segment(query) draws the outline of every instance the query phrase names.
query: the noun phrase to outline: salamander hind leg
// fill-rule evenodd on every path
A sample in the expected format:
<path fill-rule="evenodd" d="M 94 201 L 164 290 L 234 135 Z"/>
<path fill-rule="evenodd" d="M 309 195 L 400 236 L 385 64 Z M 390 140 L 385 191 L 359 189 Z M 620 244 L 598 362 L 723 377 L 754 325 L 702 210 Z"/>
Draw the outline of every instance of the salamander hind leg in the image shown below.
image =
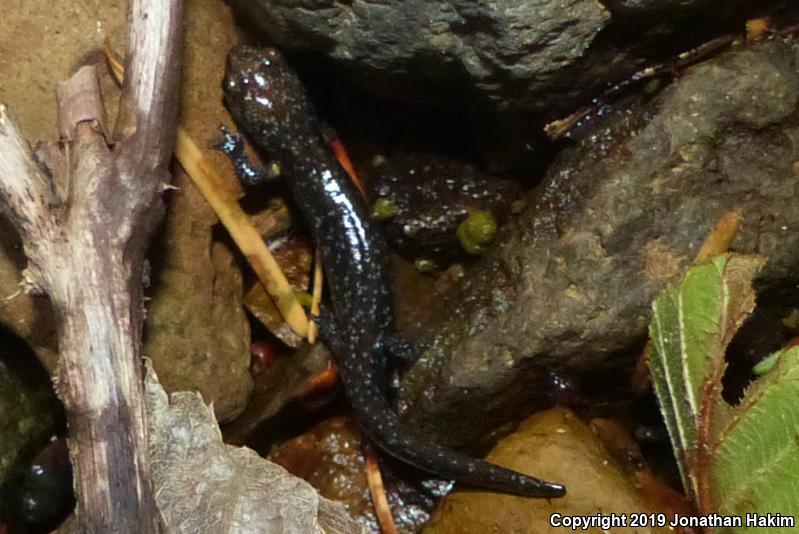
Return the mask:
<path fill-rule="evenodd" d="M 424 440 L 415 432 L 401 423 L 396 415 L 380 397 L 375 389 L 363 384 L 351 393 L 351 402 L 363 429 L 380 448 L 396 458 L 442 478 L 458 481 L 477 487 L 531 497 L 546 498 L 562 497 L 567 490 L 563 485 L 538 479 L 461 453 Z"/>
<path fill-rule="evenodd" d="M 245 186 L 251 186 L 275 180 L 280 176 L 280 165 L 276 162 L 271 162 L 265 165 L 254 165 L 245 150 L 245 144 L 243 136 L 237 132 L 230 132 L 225 125 L 220 125 L 220 130 L 223 136 L 214 144 L 214 148 L 224 153 L 229 157 L 239 179 Z"/>
<path fill-rule="evenodd" d="M 445 479 L 454 480 L 478 487 L 526 496 L 550 498 L 563 496 L 566 490 L 564 486 L 532 477 L 441 446 L 426 440 L 413 429 L 403 424 L 388 402 L 378 384 L 371 380 L 366 380 L 356 360 L 346 360 L 340 368 L 340 375 L 354 415 L 364 431 L 382 450 L 400 460 Z M 362 355 L 361 361 L 366 361 L 366 355 Z"/>
<path fill-rule="evenodd" d="M 391 358 L 393 363 L 403 368 L 407 368 L 411 366 L 416 362 L 423 351 L 424 347 L 417 343 L 409 342 L 400 335 L 395 333 L 391 333 L 383 336 L 380 346 L 384 353 Z"/>

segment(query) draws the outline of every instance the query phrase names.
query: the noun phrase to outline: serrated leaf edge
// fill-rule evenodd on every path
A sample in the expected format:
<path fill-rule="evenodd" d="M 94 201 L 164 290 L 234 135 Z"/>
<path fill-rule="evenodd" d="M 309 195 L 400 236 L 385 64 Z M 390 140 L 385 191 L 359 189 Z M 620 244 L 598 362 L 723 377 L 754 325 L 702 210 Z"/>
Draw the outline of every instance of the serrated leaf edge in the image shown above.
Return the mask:
<path fill-rule="evenodd" d="M 650 339 L 656 348 L 650 359 L 665 379 L 669 406 L 665 407 L 663 403 L 664 393 L 655 379 L 654 384 L 674 450 L 684 487 L 702 512 L 709 512 L 711 508 L 710 483 L 709 474 L 713 451 L 710 447 L 713 429 L 711 425 L 714 416 L 727 407 L 721 396 L 721 379 L 727 366 L 724 354 L 735 333 L 754 308 L 754 291 L 751 285 L 751 277 L 743 289 L 746 293 L 734 311 L 729 309 L 731 305 L 729 276 L 731 263 L 740 260 L 756 261 L 751 266 L 753 275 L 763 266 L 764 259 L 757 256 L 741 256 L 732 253 L 714 257 L 702 266 L 714 268 L 720 293 L 718 327 L 714 335 L 718 341 L 721 358 L 711 355 L 706 377 L 702 384 L 699 406 L 689 379 L 692 375 L 686 358 L 682 357 L 686 352 L 687 348 L 683 294 L 690 277 L 691 271 L 699 266 L 693 266 L 679 282 L 671 283 L 653 303 L 653 320 L 650 327 Z M 661 301 L 670 300 L 675 309 L 678 326 L 680 362 L 678 366 L 681 377 L 672 376 L 667 365 L 667 351 L 663 342 L 666 338 L 661 319 Z M 690 413 L 684 414 L 679 405 L 680 399 L 673 379 L 683 379 Z M 696 443 L 690 443 L 685 418 L 691 417 L 690 426 L 696 430 Z M 728 325 L 731 312 L 736 312 L 735 323 Z"/>
<path fill-rule="evenodd" d="M 672 443 L 679 442 L 679 448 L 673 452 L 678 459 L 678 465 L 684 487 L 695 495 L 697 490 L 694 479 L 690 476 L 688 461 L 689 452 L 691 447 L 688 443 L 685 430 L 686 426 L 681 410 L 677 408 L 676 403 L 678 398 L 671 374 L 667 369 L 665 358 L 666 348 L 663 343 L 663 325 L 660 319 L 661 315 L 660 304 L 662 298 L 668 298 L 674 301 L 675 307 L 679 307 L 677 300 L 680 287 L 676 284 L 669 284 L 662 296 L 653 302 L 653 320 L 660 335 L 650 335 L 650 339 L 657 348 L 653 354 L 655 362 L 662 371 L 668 391 L 669 413 L 665 413 L 668 431 L 670 435 Z M 662 405 L 664 396 L 658 393 L 659 401 Z M 654 388 L 659 389 L 657 381 Z"/>

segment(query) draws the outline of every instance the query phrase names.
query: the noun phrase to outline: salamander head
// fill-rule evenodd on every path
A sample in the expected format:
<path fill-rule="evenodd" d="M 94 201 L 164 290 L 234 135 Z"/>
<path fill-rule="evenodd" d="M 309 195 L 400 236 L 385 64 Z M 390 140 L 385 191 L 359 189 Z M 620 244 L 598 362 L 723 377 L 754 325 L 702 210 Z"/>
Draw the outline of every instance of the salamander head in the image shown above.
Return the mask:
<path fill-rule="evenodd" d="M 223 85 L 226 104 L 237 122 L 257 144 L 269 151 L 284 151 L 293 144 L 302 144 L 302 140 L 314 129 L 314 114 L 304 89 L 296 74 L 279 52 L 273 48 L 257 48 L 249 46 L 237 46 L 229 51 Z"/>

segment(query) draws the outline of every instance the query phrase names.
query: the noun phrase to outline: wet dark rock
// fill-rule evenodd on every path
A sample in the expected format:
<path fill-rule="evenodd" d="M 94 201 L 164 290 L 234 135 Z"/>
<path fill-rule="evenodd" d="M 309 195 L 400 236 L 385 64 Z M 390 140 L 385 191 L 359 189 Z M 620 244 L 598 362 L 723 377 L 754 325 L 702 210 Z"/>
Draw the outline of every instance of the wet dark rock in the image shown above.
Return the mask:
<path fill-rule="evenodd" d="M 435 0 L 305 0 L 235 0 L 244 21 L 257 27 L 281 47 L 298 51 L 319 53 L 336 62 L 353 81 L 371 91 L 398 99 L 452 105 L 489 101 L 496 108 L 518 108 L 558 115 L 611 82 L 620 82 L 651 59 L 645 48 L 690 47 L 731 28 L 740 28 L 745 16 L 742 7 L 755 4 L 747 0 L 632 1 L 562 0 L 519 1 Z M 709 14 L 714 19 L 713 30 L 700 22 Z"/>
<path fill-rule="evenodd" d="M 0 332 L 0 345 L 4 348 L 0 354 L 0 518 L 7 515 L 16 515 L 11 498 L 20 494 L 20 483 L 27 465 L 62 422 L 63 413 L 52 387 L 49 376 L 36 359 L 35 355 L 18 339 L 5 332 Z"/>
<path fill-rule="evenodd" d="M 54 437 L 36 456 L 23 472 L 20 480 L 8 497 L 11 509 L 11 523 L 15 528 L 11 532 L 24 532 L 32 534 L 50 532 L 66 519 L 73 509 L 75 502 L 72 486 L 72 471 L 65 439 Z"/>
<path fill-rule="evenodd" d="M 251 399 L 245 411 L 234 421 L 225 427 L 224 431 L 226 443 L 243 444 L 264 422 L 278 414 L 289 403 L 308 393 L 308 382 L 326 369 L 330 360 L 330 355 L 323 343 L 309 344 L 305 343 L 289 357 L 276 357 L 272 363 L 254 378 L 254 388 Z"/>
<path fill-rule="evenodd" d="M 715 3 L 719 3 L 712 0 L 695 0 L 687 2 L 680 0 L 607 0 L 604 4 L 608 6 L 613 11 L 619 13 L 647 13 L 672 10 L 689 5 L 694 8 L 706 6 Z"/>
<path fill-rule="evenodd" d="M 291 473 L 306 480 L 317 489 L 322 496 L 345 504 L 350 515 L 366 528 L 367 532 L 377 534 L 381 532 L 375 515 L 367 480 L 366 463 L 362 450 L 364 446 L 361 432 L 356 422 L 349 418 L 335 417 L 321 422 L 308 432 L 300 435 L 275 447 L 269 456 L 270 460 L 284 467 Z M 381 474 L 390 508 L 400 534 L 409 534 L 417 532 L 430 516 L 438 489 L 432 485 L 423 486 L 418 479 L 418 473 L 414 472 L 408 476 L 408 467 L 393 463 L 381 462 Z M 396 475 L 405 475 L 401 479 Z"/>
<path fill-rule="evenodd" d="M 770 259 L 757 281 L 762 303 L 773 297 L 784 303 L 797 296 L 795 282 L 799 268 L 799 206 L 796 202 L 799 167 L 799 44 L 775 40 L 762 44 L 741 46 L 687 71 L 659 95 L 608 115 L 591 134 L 561 154 L 531 198 L 528 209 L 504 226 L 493 250 L 466 273 L 455 307 L 441 310 L 442 324 L 427 327 L 436 334 L 434 344 L 404 379 L 401 404 L 412 424 L 444 443 L 466 447 L 489 440 L 488 430 L 543 405 L 548 377 L 554 371 L 580 377 L 598 392 L 613 393 L 610 378 L 621 383 L 640 353 L 650 315 L 650 303 L 668 282 L 681 277 L 711 229 L 729 210 L 742 210 L 742 223 L 731 249 L 742 252 L 764 254 Z"/>
<path fill-rule="evenodd" d="M 487 212 L 497 222 L 503 222 L 509 213 L 512 202 L 518 198 L 522 188 L 517 181 L 483 174 L 473 166 L 456 160 L 430 155 L 408 153 L 380 164 L 376 170 L 377 180 L 373 187 L 370 200 L 375 214 L 382 221 L 391 246 L 404 254 L 411 260 L 428 259 L 444 264 L 471 255 L 464 249 L 458 234 L 459 229 L 468 216 L 477 212 Z"/>

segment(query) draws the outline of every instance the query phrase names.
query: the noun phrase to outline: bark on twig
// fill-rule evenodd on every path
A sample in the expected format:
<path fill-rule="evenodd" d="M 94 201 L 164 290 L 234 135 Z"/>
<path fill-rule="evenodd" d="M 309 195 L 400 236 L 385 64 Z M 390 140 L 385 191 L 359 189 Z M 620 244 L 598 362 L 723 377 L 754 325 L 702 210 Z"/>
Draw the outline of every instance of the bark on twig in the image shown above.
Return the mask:
<path fill-rule="evenodd" d="M 4 107 L 0 105 L 0 208 L 19 231 L 29 260 L 28 280 L 49 294 L 58 321 L 60 358 L 55 388 L 68 413 L 70 451 L 75 471 L 78 531 L 89 533 L 155 533 L 163 529 L 150 484 L 146 423 L 142 395 L 140 351 L 142 320 L 142 267 L 149 236 L 162 217 L 164 208 L 160 196 L 169 177 L 167 168 L 174 138 L 177 98 L 180 0 L 131 0 L 129 14 L 128 71 L 113 139 L 106 138 L 104 112 L 94 69 L 86 66 L 59 88 L 60 150 L 50 150 L 48 155 L 60 158 L 46 173 L 37 162 Z"/>

